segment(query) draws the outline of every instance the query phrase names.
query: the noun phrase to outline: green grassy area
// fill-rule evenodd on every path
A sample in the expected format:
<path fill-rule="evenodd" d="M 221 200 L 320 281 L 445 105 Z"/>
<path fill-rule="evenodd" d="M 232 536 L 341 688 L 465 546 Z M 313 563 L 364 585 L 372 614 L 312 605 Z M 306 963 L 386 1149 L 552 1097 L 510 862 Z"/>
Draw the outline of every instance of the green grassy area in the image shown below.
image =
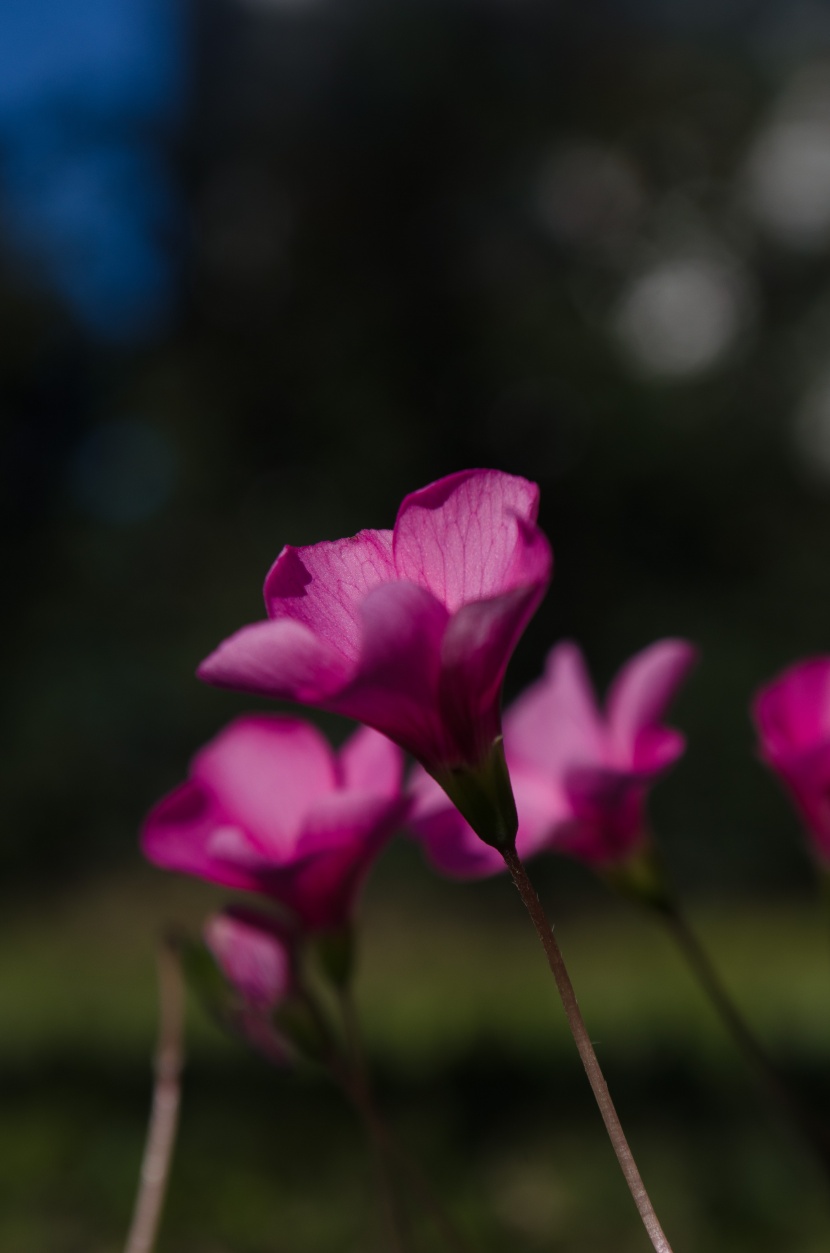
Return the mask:
<path fill-rule="evenodd" d="M 635 1253 L 648 1247 L 607 1143 L 534 935 L 507 883 L 462 887 L 434 882 L 405 859 L 374 881 L 363 914 L 359 996 L 368 1045 L 382 1102 L 400 1135 L 420 1161 L 474 1248 L 484 1253 Z M 0 986 L 4 1013 L 0 1044 L 0 1248 L 18 1253 L 113 1253 L 122 1247 L 133 1199 L 150 1095 L 149 1063 L 155 1028 L 154 942 L 167 921 L 195 929 L 221 893 L 148 871 L 7 909 L 0 927 Z M 811 1161 L 772 1110 L 654 921 L 598 894 L 578 909 L 563 907 L 559 932 L 583 1009 L 636 1155 L 676 1253 L 824 1253 L 830 1246 L 830 1198 Z M 359 1128 L 337 1092 L 315 1075 L 275 1071 L 227 1039 L 191 1006 L 181 1128 L 159 1253 L 378 1253 L 382 1248 L 370 1164 Z M 699 931 L 746 1014 L 809 1102 L 830 1114 L 830 939 L 809 903 L 709 907 L 692 912 Z M 443 1247 L 411 1209 L 411 1253 Z"/>

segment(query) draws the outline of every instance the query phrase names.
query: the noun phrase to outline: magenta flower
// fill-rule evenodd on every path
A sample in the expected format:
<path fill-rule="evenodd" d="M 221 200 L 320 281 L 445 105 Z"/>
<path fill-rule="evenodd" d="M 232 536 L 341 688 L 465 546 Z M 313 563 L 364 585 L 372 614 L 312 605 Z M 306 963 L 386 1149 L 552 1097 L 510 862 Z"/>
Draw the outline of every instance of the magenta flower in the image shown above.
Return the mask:
<path fill-rule="evenodd" d="M 478 470 L 456 473 L 404 498 L 393 531 L 364 531 L 352 538 L 282 551 L 265 582 L 266 620 L 246 627 L 224 642 L 199 668 L 199 676 L 211 683 L 300 702 L 347 715 L 381 731 L 416 757 L 465 813 L 480 836 L 493 843 L 513 842 L 516 819 L 500 746 L 500 696 L 505 670 L 515 645 L 543 595 L 552 573 L 550 546 L 535 524 L 539 492 L 534 483 L 496 471 Z"/>
<path fill-rule="evenodd" d="M 665 640 L 650 646 L 628 662 L 611 687 L 604 712 L 599 709 L 579 648 L 571 643 L 560 644 L 549 653 L 545 675 L 523 693 L 504 715 L 505 749 L 517 803 L 519 826 L 517 849 L 524 858 L 547 846 L 602 867 L 617 865 L 640 850 L 645 839 L 645 808 L 649 787 L 684 751 L 683 736 L 660 723 L 667 705 L 696 657 L 694 648 L 682 640 Z M 409 825 L 424 842 L 432 861 L 442 870 L 460 877 L 475 877 L 504 869 L 500 856 L 478 849 L 468 827 L 442 800 L 431 782 L 422 776 L 413 781 L 414 806 Z"/>
<path fill-rule="evenodd" d="M 209 919 L 204 929 L 204 941 L 235 995 L 236 1003 L 226 1022 L 270 1060 L 279 1064 L 289 1061 L 292 1053 L 290 1046 L 275 1025 L 274 1013 L 298 991 L 292 936 L 274 919 L 254 911 L 231 909 Z"/>
<path fill-rule="evenodd" d="M 603 711 L 599 708 L 579 647 L 563 642 L 549 653 L 545 675 L 519 698 L 510 711 L 510 750 L 527 771 L 534 769 L 558 785 L 567 815 L 553 814 L 553 848 L 595 865 L 608 866 L 621 863 L 640 850 L 646 838 L 645 809 L 649 788 L 683 753 L 686 741 L 679 732 L 661 724 L 665 711 L 696 658 L 696 650 L 689 642 L 668 638 L 644 649 L 623 666 L 610 688 Z"/>
<path fill-rule="evenodd" d="M 336 755 L 318 729 L 296 718 L 258 715 L 236 719 L 195 756 L 188 780 L 159 802 L 146 818 L 142 838 L 143 853 L 155 864 L 229 886 L 263 893 L 287 907 L 307 930 L 335 929 L 347 924 L 357 893 L 377 852 L 404 817 L 408 803 L 401 791 L 402 754 L 390 741 L 368 728 L 360 728 Z"/>
<path fill-rule="evenodd" d="M 816 657 L 798 662 L 758 692 L 753 705 L 753 714 L 759 739 L 762 758 L 782 780 L 792 797 L 810 835 L 817 855 L 825 863 L 830 862 L 830 657 Z"/>

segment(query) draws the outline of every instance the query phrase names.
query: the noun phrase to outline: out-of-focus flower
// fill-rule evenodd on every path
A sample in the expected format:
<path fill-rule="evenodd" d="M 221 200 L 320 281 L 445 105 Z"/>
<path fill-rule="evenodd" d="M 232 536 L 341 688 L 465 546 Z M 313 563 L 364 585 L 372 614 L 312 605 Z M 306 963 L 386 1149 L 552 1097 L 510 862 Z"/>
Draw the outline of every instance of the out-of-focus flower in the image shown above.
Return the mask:
<path fill-rule="evenodd" d="M 295 959 L 291 935 L 274 919 L 254 911 L 231 909 L 209 919 L 204 929 L 204 941 L 234 994 L 234 1006 L 227 1014 L 227 1025 L 239 1033 L 270 1060 L 280 1064 L 290 1060 L 292 1049 L 275 1024 L 274 1016 L 279 1009 L 296 991 Z"/>
<path fill-rule="evenodd" d="M 661 724 L 665 711 L 696 657 L 696 649 L 686 641 L 667 638 L 637 653 L 620 671 L 609 690 L 604 710 L 599 709 L 580 649 L 572 643 L 562 643 L 550 652 L 544 676 L 521 696 L 510 711 L 510 751 L 526 770 L 533 768 L 558 784 L 567 803 L 568 817 L 557 824 L 553 847 L 578 858 L 601 866 L 621 862 L 638 849 L 645 837 L 645 805 L 649 788 L 682 753 L 686 744 L 680 732 Z"/>
<path fill-rule="evenodd" d="M 814 657 L 795 664 L 759 691 L 753 703 L 753 712 L 762 758 L 781 779 L 792 797 L 810 835 L 815 852 L 824 863 L 830 863 L 830 657 Z"/>
<path fill-rule="evenodd" d="M 336 755 L 320 731 L 300 719 L 253 714 L 234 721 L 194 757 L 188 780 L 160 801 L 147 816 L 142 837 L 143 852 L 155 864 L 229 886 L 259 892 L 286 905 L 306 930 L 334 930 L 347 924 L 357 894 L 374 858 L 405 814 L 408 802 L 401 792 L 402 756 L 396 745 L 369 728 L 360 728 Z"/>
<path fill-rule="evenodd" d="M 505 670 L 516 643 L 544 593 L 551 574 L 551 548 L 536 524 L 539 488 L 523 479 L 487 469 L 455 473 L 404 498 L 393 531 L 364 531 L 351 538 L 283 550 L 265 581 L 266 620 L 246 627 L 224 642 L 199 668 L 200 677 L 215 684 L 293 700 L 350 716 L 379 730 L 412 753 L 447 792 L 482 839 L 495 844 L 512 844 L 516 829 L 515 810 L 500 744 L 500 696 Z"/>
<path fill-rule="evenodd" d="M 683 640 L 663 640 L 640 652 L 623 667 L 610 690 L 604 712 L 599 709 L 579 648 L 564 642 L 550 651 L 544 676 L 525 691 L 505 714 L 505 749 L 519 811 L 518 851 L 524 858 L 546 846 L 586 861 L 603 870 L 619 865 L 642 850 L 646 838 L 645 808 L 649 787 L 683 752 L 684 741 L 679 732 L 660 724 L 667 705 L 695 659 L 695 649 Z M 492 873 L 504 868 L 500 856 L 478 850 L 465 823 L 449 809 L 423 775 L 413 782 L 415 801 L 410 824 L 425 844 L 431 859 L 440 869 L 463 878 Z"/>

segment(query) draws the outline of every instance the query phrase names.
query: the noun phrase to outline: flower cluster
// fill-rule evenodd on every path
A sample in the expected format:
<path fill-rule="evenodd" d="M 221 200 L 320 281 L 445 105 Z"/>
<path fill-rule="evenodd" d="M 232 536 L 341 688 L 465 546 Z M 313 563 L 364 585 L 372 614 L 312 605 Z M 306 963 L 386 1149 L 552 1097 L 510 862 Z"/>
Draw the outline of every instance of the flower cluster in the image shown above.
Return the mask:
<path fill-rule="evenodd" d="M 543 675 L 501 715 L 502 688 L 511 653 L 548 587 L 552 566 L 551 548 L 537 524 L 538 490 L 531 482 L 490 469 L 454 474 L 405 497 L 392 530 L 368 530 L 348 539 L 282 550 L 265 580 L 266 619 L 245 627 L 220 645 L 198 668 L 205 681 L 345 715 L 362 724 L 337 752 L 316 727 L 295 716 L 257 714 L 237 718 L 194 757 L 188 779 L 152 808 L 142 832 L 143 852 L 155 864 L 266 898 L 273 912 L 235 905 L 207 922 L 201 947 L 184 945 L 211 1008 L 223 1023 L 274 1064 L 302 1056 L 323 1064 L 361 1114 L 376 1145 L 387 1145 L 367 1084 L 349 985 L 353 920 L 361 888 L 388 838 L 406 824 L 437 869 L 460 879 L 509 871 L 543 946 L 590 1085 L 655 1253 L 671 1253 L 609 1095 L 551 925 L 524 867 L 524 859 L 548 849 L 581 860 L 618 889 L 654 910 L 679 945 L 738 1043 L 785 1106 L 826 1169 L 830 1137 L 790 1098 L 768 1058 L 729 1001 L 663 878 L 646 817 L 650 789 L 684 753 L 684 737 L 664 722 L 669 705 L 696 659 L 695 647 L 681 638 L 656 641 L 625 663 L 600 704 L 578 645 L 563 641 L 550 650 Z M 816 658 L 792 667 L 758 694 L 753 708 L 763 757 L 790 790 L 825 871 L 830 873 L 830 658 Z M 416 758 L 409 784 L 404 783 L 404 751 Z"/>
<path fill-rule="evenodd" d="M 248 1009 L 244 1030 L 274 1057 L 284 1053 L 270 1012 L 291 992 L 297 938 L 348 930 L 363 880 L 387 839 L 406 822 L 436 867 L 453 876 L 474 878 L 503 870 L 505 849 L 525 857 L 550 849 L 582 860 L 603 872 L 631 863 L 649 846 L 646 801 L 651 787 L 684 751 L 683 736 L 663 723 L 666 708 L 695 660 L 695 648 L 683 639 L 662 639 L 624 665 L 599 707 L 579 647 L 566 641 L 550 650 L 544 674 L 506 712 L 502 730 L 501 689 L 511 653 L 547 588 L 553 566 L 549 544 L 537 525 L 538 489 L 523 479 L 488 469 L 456 473 L 405 497 L 392 530 L 364 531 L 351 538 L 281 551 L 265 582 L 266 619 L 237 631 L 201 664 L 198 674 L 208 682 L 344 714 L 365 724 L 335 753 L 317 728 L 295 717 L 254 715 L 237 719 L 196 755 L 188 779 L 151 810 L 143 831 L 143 852 L 158 865 L 264 896 L 282 910 L 282 921 L 239 910 L 212 921 L 205 936 L 217 963 Z M 821 858 L 830 864 L 830 658 L 818 658 L 793 668 L 759 694 L 754 710 L 764 759 L 779 773 L 794 797 Z M 408 788 L 404 786 L 402 749 L 418 763 Z"/>

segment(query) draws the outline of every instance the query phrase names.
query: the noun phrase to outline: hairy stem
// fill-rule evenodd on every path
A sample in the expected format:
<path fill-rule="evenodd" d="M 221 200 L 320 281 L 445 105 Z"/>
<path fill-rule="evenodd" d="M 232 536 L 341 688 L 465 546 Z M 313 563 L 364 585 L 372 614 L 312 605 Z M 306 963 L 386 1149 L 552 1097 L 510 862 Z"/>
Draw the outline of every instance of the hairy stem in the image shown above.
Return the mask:
<path fill-rule="evenodd" d="M 154 1061 L 155 1078 L 152 1105 L 140 1175 L 139 1187 L 132 1222 L 125 1246 L 125 1253 L 150 1253 L 154 1246 L 164 1199 L 177 1129 L 180 1100 L 180 1081 L 184 1058 L 183 1041 L 184 995 L 182 976 L 177 954 L 170 944 L 165 943 L 159 948 L 158 963 L 159 995 L 159 1032 Z"/>
<path fill-rule="evenodd" d="M 538 895 L 514 847 L 500 850 L 542 944 L 561 999 L 570 1028 L 607 1131 L 622 1171 L 655 1253 L 672 1253 L 671 1247 L 663 1231 L 644 1185 L 615 1108 L 579 1008 L 573 987 L 559 947 Z"/>

